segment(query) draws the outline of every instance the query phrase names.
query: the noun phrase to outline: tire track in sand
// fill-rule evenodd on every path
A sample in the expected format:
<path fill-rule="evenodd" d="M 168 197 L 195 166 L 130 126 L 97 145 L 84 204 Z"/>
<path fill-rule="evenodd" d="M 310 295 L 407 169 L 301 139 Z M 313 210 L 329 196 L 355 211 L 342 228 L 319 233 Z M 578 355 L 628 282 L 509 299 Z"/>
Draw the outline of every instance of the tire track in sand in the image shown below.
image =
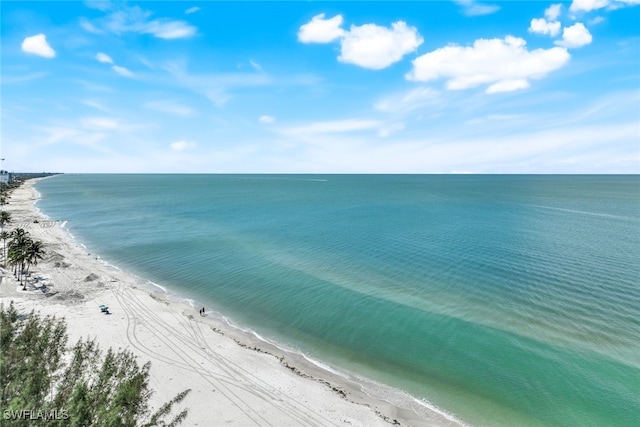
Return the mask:
<path fill-rule="evenodd" d="M 197 374 L 218 391 L 249 420 L 259 426 L 274 426 L 260 414 L 255 411 L 252 406 L 230 389 L 231 382 L 226 381 L 222 378 L 217 378 L 215 374 L 205 369 L 190 356 L 186 352 L 184 348 L 175 346 L 167 336 L 176 338 L 192 350 L 197 351 L 193 345 L 172 332 L 172 328 L 168 327 L 163 320 L 156 316 L 151 315 L 151 311 L 142 303 L 138 299 L 131 290 L 121 284 L 113 292 L 127 318 L 127 340 L 132 347 L 152 358 Z M 161 341 L 165 348 L 171 349 L 178 361 L 145 346 L 138 338 L 135 333 L 137 316 L 147 321 L 145 325 L 157 340 Z M 150 326 L 155 324 L 162 326 L 163 332 L 156 327 Z"/>
<path fill-rule="evenodd" d="M 212 348 L 208 340 L 206 340 L 201 328 L 201 324 L 197 322 L 190 322 L 181 325 L 190 329 L 186 331 L 195 341 L 204 343 L 206 347 L 205 350 L 210 357 L 216 359 L 218 364 L 229 372 L 233 372 L 236 376 L 241 378 L 251 384 L 252 388 L 276 399 L 289 413 L 289 415 L 294 415 L 306 424 L 321 427 L 335 423 L 305 403 L 288 395 L 261 378 L 255 375 L 240 365 L 218 355 L 216 351 Z M 310 414 L 312 414 L 318 419 L 311 419 Z M 274 357 L 270 353 L 264 353 Z"/>
<path fill-rule="evenodd" d="M 239 389 L 265 402 L 295 421 L 296 425 L 304 425 L 320 427 L 330 424 L 337 424 L 301 401 L 295 399 L 236 364 L 218 355 L 206 339 L 198 323 L 176 314 L 172 314 L 176 319 L 178 324 L 185 330 L 184 334 L 179 333 L 164 320 L 142 302 L 132 290 L 120 285 L 114 294 L 120 303 L 127 316 L 127 339 L 133 347 L 155 359 L 198 374 L 221 393 L 257 425 L 273 425 L 230 388 Z M 141 343 L 135 333 L 138 317 L 146 322 L 145 327 L 151 330 L 155 337 L 173 351 L 177 360 L 154 350 Z M 206 369 L 191 356 L 197 353 L 216 368 L 217 372 Z M 182 345 L 178 348 L 169 344 L 179 341 Z M 205 349 L 195 343 L 205 343 Z"/>

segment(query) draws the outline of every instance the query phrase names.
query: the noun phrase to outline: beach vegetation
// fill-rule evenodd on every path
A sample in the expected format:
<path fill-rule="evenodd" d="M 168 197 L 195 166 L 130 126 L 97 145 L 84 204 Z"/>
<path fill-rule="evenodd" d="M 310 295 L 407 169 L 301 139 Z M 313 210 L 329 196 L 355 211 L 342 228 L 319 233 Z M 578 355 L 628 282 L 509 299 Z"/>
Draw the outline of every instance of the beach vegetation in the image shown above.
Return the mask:
<path fill-rule="evenodd" d="M 26 266 L 27 266 L 26 271 L 28 273 L 31 266 L 36 264 L 37 266 L 38 260 L 42 260 L 45 253 L 43 249 L 43 242 L 39 241 L 30 240 L 27 245 L 25 250 Z"/>
<path fill-rule="evenodd" d="M 93 426 L 132 427 L 176 426 L 182 423 L 188 414 L 186 408 L 175 414 L 174 407 L 186 397 L 191 390 L 182 391 L 152 414 L 149 407 L 149 400 L 153 392 L 149 387 L 150 362 L 140 366 L 135 356 L 128 350 L 107 350 L 105 355 L 93 339 L 80 340 L 72 347 L 67 346 L 66 322 L 50 316 L 43 317 L 33 312 L 27 315 L 20 315 L 11 303 L 8 309 L 0 308 L 0 408 L 4 409 L 0 417 L 0 426 L 25 426 L 25 420 L 33 420 L 35 415 L 39 424 L 44 416 L 47 420 L 47 426 L 72 426 L 76 427 Z"/>
<path fill-rule="evenodd" d="M 42 242 L 31 239 L 30 234 L 21 228 L 17 228 L 8 236 L 2 235 L 6 246 L 6 238 L 11 238 L 8 247 L 8 253 L 7 253 L 9 264 L 14 266 L 14 276 L 18 278 L 23 286 L 23 290 L 26 290 L 26 277 L 29 273 L 29 270 L 32 265 L 37 265 L 38 261 L 43 259 L 45 253 Z"/>
<path fill-rule="evenodd" d="M 11 232 L 11 240 L 8 245 L 8 253 L 7 253 L 9 265 L 14 266 L 14 276 L 19 280 L 21 285 L 23 285 L 23 290 L 26 290 L 26 280 L 23 284 L 23 279 L 25 279 L 26 265 L 29 259 L 29 249 L 34 241 L 29 237 L 29 233 L 22 228 L 17 228 Z"/>
<path fill-rule="evenodd" d="M 12 221 L 12 217 L 11 213 L 3 210 L 1 211 L 0 212 L 0 229 L 4 231 L 4 227 Z M 2 200 L 2 205 L 4 205 L 6 200 L 5 199 L 3 195 Z"/>
<path fill-rule="evenodd" d="M 12 217 L 11 213 L 0 209 L 0 237 L 3 241 L 3 247 L 2 258 L 3 266 L 6 266 L 6 241 L 9 237 L 9 234 L 5 230 L 6 225 L 12 222 Z M 6 202 L 6 198 L 3 193 L 0 197 L 0 201 L 3 208 Z"/>
<path fill-rule="evenodd" d="M 11 236 L 12 235 L 8 232 L 4 230 L 0 232 L 0 238 L 3 242 L 3 253 L 2 251 L 3 266 L 6 266 L 7 250 L 7 241 Z"/>

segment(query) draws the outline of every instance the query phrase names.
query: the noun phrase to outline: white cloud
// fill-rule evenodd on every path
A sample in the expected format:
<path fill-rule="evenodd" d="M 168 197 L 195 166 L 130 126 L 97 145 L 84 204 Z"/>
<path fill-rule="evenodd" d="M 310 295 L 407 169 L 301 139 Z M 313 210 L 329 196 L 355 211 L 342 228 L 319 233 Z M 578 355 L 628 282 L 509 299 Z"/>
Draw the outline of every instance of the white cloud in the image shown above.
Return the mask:
<path fill-rule="evenodd" d="M 22 73 L 18 75 L 9 75 L 4 72 L 0 74 L 0 84 L 12 84 L 23 83 L 29 81 L 40 79 L 48 75 L 48 72 L 37 72 L 26 74 Z"/>
<path fill-rule="evenodd" d="M 111 32 L 119 35 L 124 33 L 131 32 L 143 34 L 150 34 L 158 38 L 167 39 L 188 38 L 194 36 L 197 31 L 196 27 L 186 22 L 177 20 L 173 20 L 165 18 L 151 19 L 152 13 L 137 6 L 131 7 L 113 4 L 110 8 L 103 10 L 109 12 L 108 16 L 91 21 L 81 17 L 80 24 L 86 31 L 97 33 Z"/>
<path fill-rule="evenodd" d="M 572 12 L 588 12 L 594 10 L 600 9 L 606 7 L 610 4 L 610 0 L 573 0 L 569 10 Z"/>
<path fill-rule="evenodd" d="M 556 21 L 557 19 L 560 15 L 562 7 L 562 4 L 554 4 L 550 6 L 545 10 L 545 18 L 550 21 Z"/>
<path fill-rule="evenodd" d="M 44 57 L 45 58 L 55 58 L 55 52 L 53 48 L 48 44 L 46 39 L 46 35 L 41 33 L 33 36 L 27 37 L 24 39 L 21 45 L 23 51 L 29 53 Z"/>
<path fill-rule="evenodd" d="M 382 138 L 385 138 L 389 136 L 393 133 L 403 130 L 405 128 L 405 124 L 402 122 L 394 122 L 396 123 L 391 123 L 385 124 L 380 126 L 378 130 L 378 136 Z"/>
<path fill-rule="evenodd" d="M 275 117 L 268 115 L 264 115 L 260 117 L 259 117 L 258 121 L 261 123 L 265 124 L 269 124 L 275 122 Z"/>
<path fill-rule="evenodd" d="M 605 19 L 601 16 L 597 16 L 587 22 L 591 26 L 593 26 L 601 23 L 605 21 Z"/>
<path fill-rule="evenodd" d="M 486 93 L 493 94 L 491 93 L 509 92 L 529 88 L 530 86 L 528 80 L 524 79 L 515 79 L 513 80 L 503 80 L 498 82 L 491 85 L 487 88 Z"/>
<path fill-rule="evenodd" d="M 570 55 L 564 47 L 544 49 L 527 50 L 525 40 L 510 35 L 502 39 L 477 39 L 472 46 L 463 47 L 458 45 L 450 45 L 422 55 L 413 61 L 413 69 L 405 78 L 414 81 L 428 81 L 443 78 L 447 79 L 446 87 L 450 90 L 460 90 L 489 84 L 487 91 L 491 93 L 521 89 L 529 86 L 528 79 L 540 79 L 550 72 L 560 68 L 569 61 Z"/>
<path fill-rule="evenodd" d="M 553 4 L 544 11 L 545 18 L 532 19 L 528 31 L 537 34 L 545 34 L 554 37 L 558 35 L 562 26 L 557 20 L 561 13 L 562 5 L 560 4 Z"/>
<path fill-rule="evenodd" d="M 158 38 L 167 39 L 190 38 L 196 33 L 196 27 L 181 21 L 172 21 L 164 19 L 162 20 L 155 20 L 147 23 L 141 32 L 151 34 Z"/>
<path fill-rule="evenodd" d="M 86 7 L 102 11 L 107 11 L 112 9 L 113 5 L 110 1 L 102 1 L 86 0 L 84 3 Z"/>
<path fill-rule="evenodd" d="M 194 111 L 188 107 L 172 101 L 164 101 L 147 102 L 144 105 L 145 108 L 176 115 L 183 116 L 189 116 L 194 114 Z"/>
<path fill-rule="evenodd" d="M 499 6 L 480 3 L 474 0 L 453 0 L 463 8 L 463 13 L 467 16 L 478 16 L 492 14 L 497 12 L 500 8 Z"/>
<path fill-rule="evenodd" d="M 311 142 L 328 137 L 342 138 L 348 135 L 357 134 L 361 132 L 368 132 L 370 135 L 372 131 L 382 138 L 386 137 L 397 131 L 404 129 L 405 125 L 402 121 L 388 122 L 366 119 L 345 119 L 339 120 L 317 122 L 296 126 L 278 129 L 279 133 L 298 141 Z"/>
<path fill-rule="evenodd" d="M 631 6 L 640 5 L 640 0 L 573 0 L 569 10 L 574 13 L 585 13 L 600 9 L 607 8 L 608 10 L 615 9 L 627 6 Z"/>
<path fill-rule="evenodd" d="M 105 112 L 109 112 L 110 110 L 99 102 L 91 100 L 82 100 L 81 102 L 85 105 L 96 109 Z"/>
<path fill-rule="evenodd" d="M 419 45 L 423 43 L 423 39 L 418 33 L 416 27 L 409 27 L 405 22 L 399 21 L 392 24 L 391 29 L 373 24 L 367 24 L 360 26 L 351 26 L 350 30 L 345 34 L 341 41 L 341 54 L 337 59 L 342 62 L 351 63 L 365 68 L 376 69 L 381 69 L 401 60 L 403 56 L 416 50 Z"/>
<path fill-rule="evenodd" d="M 532 19 L 528 31 L 533 33 L 549 35 L 553 37 L 559 34 L 561 27 L 560 22 L 549 22 L 544 18 L 538 18 L 536 19 Z"/>
<path fill-rule="evenodd" d="M 424 107 L 438 105 L 442 100 L 438 91 L 428 87 L 418 87 L 405 92 L 393 94 L 378 101 L 374 104 L 374 108 L 379 111 L 385 112 L 405 114 Z"/>
<path fill-rule="evenodd" d="M 82 120 L 82 124 L 85 128 L 101 130 L 113 130 L 119 128 L 119 124 L 117 120 L 109 118 L 101 117 L 90 117 Z"/>
<path fill-rule="evenodd" d="M 184 140 L 180 140 L 170 144 L 170 148 L 174 151 L 178 151 L 179 152 L 193 149 L 196 147 L 196 143 L 190 142 Z"/>
<path fill-rule="evenodd" d="M 522 118 L 526 116 L 519 114 L 490 114 L 483 117 L 469 120 L 464 124 L 475 125 L 484 124 L 488 122 L 501 122 L 514 120 Z"/>
<path fill-rule="evenodd" d="M 185 14 L 191 14 L 196 12 L 200 10 L 200 8 L 196 6 L 190 8 L 185 11 Z"/>
<path fill-rule="evenodd" d="M 626 170 L 636 174 L 639 169 L 637 150 L 637 123 L 627 123 L 539 129 L 531 129 L 525 126 L 518 126 L 518 132 L 498 135 L 481 133 L 473 126 L 467 133 L 451 138 L 448 132 L 425 132 L 420 136 L 407 139 L 395 139 L 389 143 L 355 135 L 318 135 L 312 138 L 303 139 L 303 150 L 296 157 L 288 158 L 282 167 L 293 172 L 376 173 L 433 173 L 455 170 L 471 170 L 480 173 L 593 173 L 595 162 L 608 162 L 613 158 L 612 154 L 601 150 L 611 150 L 622 157 L 633 152 L 635 163 L 627 162 Z M 579 168 L 571 169 L 554 164 L 559 158 L 586 155 Z M 607 170 L 618 170 L 619 166 L 611 165 Z M 297 144 L 302 140 L 295 135 L 293 139 Z M 491 123 L 492 128 L 499 125 Z"/>
<path fill-rule="evenodd" d="M 113 62 L 112 58 L 105 54 L 101 52 L 98 52 L 95 57 L 99 62 L 113 64 Z"/>
<path fill-rule="evenodd" d="M 342 15 L 337 15 L 329 19 L 324 19 L 325 14 L 321 12 L 321 14 L 314 16 L 310 22 L 301 26 L 298 33 L 298 40 L 303 43 L 327 43 L 337 39 L 344 35 L 344 31 L 341 27 L 343 20 Z"/>
<path fill-rule="evenodd" d="M 423 38 L 419 35 L 415 27 L 409 27 L 403 20 L 392 23 L 391 28 L 370 24 L 365 24 L 361 26 L 352 25 L 348 31 L 341 28 L 343 20 L 341 14 L 329 19 L 324 19 L 325 13 L 313 17 L 310 22 L 301 26 L 298 33 L 298 41 L 305 43 L 328 43 L 335 40 L 339 40 L 341 45 L 341 53 L 338 58 L 339 61 L 354 64 L 366 68 L 379 70 L 401 60 L 403 56 L 415 50 L 423 42 Z"/>
<path fill-rule="evenodd" d="M 320 122 L 316 122 L 306 125 L 288 128 L 282 130 L 284 134 L 295 136 L 302 136 L 331 133 L 342 133 L 359 131 L 375 129 L 380 127 L 381 123 L 374 120 L 352 119 L 348 119 L 342 120 Z"/>
<path fill-rule="evenodd" d="M 555 43 L 560 46 L 568 48 L 577 48 L 586 45 L 590 44 L 592 41 L 592 36 L 586 27 L 581 23 L 577 23 L 572 26 L 564 28 L 562 40 L 556 41 Z"/>
<path fill-rule="evenodd" d="M 81 27 L 88 32 L 96 34 L 103 34 L 104 32 L 95 26 L 85 18 L 80 18 L 79 22 Z"/>
<path fill-rule="evenodd" d="M 252 60 L 250 60 L 249 63 L 254 69 L 258 71 L 262 71 L 262 66 L 258 63 Z"/>
<path fill-rule="evenodd" d="M 263 73 L 226 73 L 192 74 L 188 73 L 184 63 L 178 61 L 165 65 L 165 70 L 170 74 L 170 78 L 166 82 L 167 85 L 175 85 L 186 88 L 191 91 L 203 95 L 216 105 L 220 107 L 222 106 L 233 97 L 229 90 L 236 88 L 243 87 L 261 86 L 272 83 L 272 79 L 267 75 Z"/>
<path fill-rule="evenodd" d="M 127 77 L 133 77 L 133 73 L 127 69 L 127 68 L 115 65 L 111 67 L 114 71 L 120 75 Z"/>

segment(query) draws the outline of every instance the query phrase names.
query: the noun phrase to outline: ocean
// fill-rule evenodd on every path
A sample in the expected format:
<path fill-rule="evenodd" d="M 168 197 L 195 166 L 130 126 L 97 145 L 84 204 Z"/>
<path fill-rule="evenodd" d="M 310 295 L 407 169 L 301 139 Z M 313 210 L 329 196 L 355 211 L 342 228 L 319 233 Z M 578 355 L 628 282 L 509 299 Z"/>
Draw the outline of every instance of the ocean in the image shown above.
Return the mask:
<path fill-rule="evenodd" d="M 64 220 L 71 233 L 104 260 L 169 289 L 172 294 L 190 298 L 263 336 L 330 366 L 400 389 L 441 409 L 473 426 L 640 426 L 640 176 L 494 175 L 81 175 L 67 174 L 40 181 L 36 187 L 43 197 L 36 206 L 52 219 Z"/>

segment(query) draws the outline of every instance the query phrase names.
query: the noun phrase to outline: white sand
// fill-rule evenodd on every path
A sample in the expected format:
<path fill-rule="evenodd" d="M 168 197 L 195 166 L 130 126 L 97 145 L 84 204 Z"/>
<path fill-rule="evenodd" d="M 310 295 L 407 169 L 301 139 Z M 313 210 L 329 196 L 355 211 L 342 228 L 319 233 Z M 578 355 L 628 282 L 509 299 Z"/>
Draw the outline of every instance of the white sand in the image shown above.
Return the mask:
<path fill-rule="evenodd" d="M 0 287 L 0 302 L 6 306 L 12 301 L 20 311 L 37 311 L 66 318 L 71 345 L 82 337 L 95 337 L 103 350 L 110 347 L 131 349 L 139 358 L 140 364 L 151 361 L 150 387 L 155 391 L 150 402 L 154 408 L 174 397 L 177 393 L 188 388 L 193 390 L 178 407 L 189 407 L 189 414 L 183 426 L 215 426 L 222 425 L 245 426 L 321 426 L 340 425 L 363 426 L 388 426 L 394 422 L 417 426 L 459 424 L 423 407 L 410 409 L 397 407 L 363 393 L 359 384 L 319 368 L 298 355 L 287 352 L 229 326 L 214 314 L 202 317 L 190 305 L 167 301 L 159 294 L 153 294 L 141 288 L 133 276 L 103 263 L 72 239 L 59 223 L 52 224 L 32 207 L 38 196 L 31 179 L 13 192 L 5 209 L 12 213 L 13 222 L 6 229 L 25 228 L 33 238 L 44 242 L 45 259 L 32 269 L 32 278 L 41 277 L 45 279 L 29 285 L 25 292 L 9 270 L 3 271 Z M 97 308 L 101 304 L 108 305 L 111 315 L 105 315 Z"/>

